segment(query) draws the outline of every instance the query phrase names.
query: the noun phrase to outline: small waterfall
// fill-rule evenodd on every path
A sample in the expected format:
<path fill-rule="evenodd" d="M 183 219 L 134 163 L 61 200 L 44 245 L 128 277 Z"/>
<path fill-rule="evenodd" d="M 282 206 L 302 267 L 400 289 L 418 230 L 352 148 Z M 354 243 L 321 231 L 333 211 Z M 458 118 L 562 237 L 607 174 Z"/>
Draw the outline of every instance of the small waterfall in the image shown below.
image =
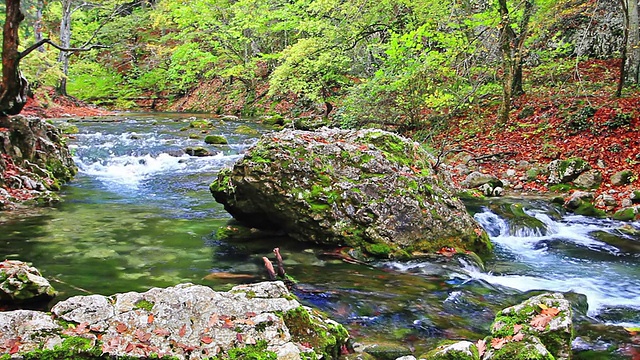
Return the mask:
<path fill-rule="evenodd" d="M 565 292 L 572 291 L 587 295 L 590 315 L 596 316 L 604 309 L 618 308 L 633 309 L 640 314 L 640 275 L 637 270 L 639 263 L 637 253 L 631 253 L 594 237 L 599 232 L 614 235 L 621 233 L 617 230 L 625 223 L 609 220 L 602 220 L 572 215 L 555 219 L 539 210 L 526 210 L 527 214 L 534 217 L 544 223 L 547 229 L 544 235 L 536 229 L 524 229 L 513 233 L 508 220 L 487 209 L 473 216 L 483 226 L 496 246 L 500 271 L 495 273 L 488 265 L 488 273 L 473 266 L 463 268 L 472 279 L 480 279 L 492 284 L 510 287 L 521 291 L 544 290 Z M 637 325 L 636 320 L 629 322 L 620 321 L 616 323 Z M 623 241 L 638 241 L 627 236 Z"/>

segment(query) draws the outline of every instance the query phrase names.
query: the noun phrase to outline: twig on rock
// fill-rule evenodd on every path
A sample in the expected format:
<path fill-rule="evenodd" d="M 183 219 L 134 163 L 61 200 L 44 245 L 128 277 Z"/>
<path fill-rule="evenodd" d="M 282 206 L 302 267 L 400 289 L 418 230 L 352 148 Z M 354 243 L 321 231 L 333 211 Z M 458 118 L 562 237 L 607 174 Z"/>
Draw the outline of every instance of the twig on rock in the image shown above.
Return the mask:
<path fill-rule="evenodd" d="M 286 274 L 284 269 L 283 260 L 279 250 L 279 248 L 274 248 L 273 251 L 276 257 L 277 263 L 278 272 L 278 276 L 283 277 L 281 278 L 286 278 Z"/>
<path fill-rule="evenodd" d="M 276 280 L 276 273 L 273 266 L 271 262 L 267 257 L 263 257 L 264 264 L 268 274 L 269 279 L 272 281 Z"/>

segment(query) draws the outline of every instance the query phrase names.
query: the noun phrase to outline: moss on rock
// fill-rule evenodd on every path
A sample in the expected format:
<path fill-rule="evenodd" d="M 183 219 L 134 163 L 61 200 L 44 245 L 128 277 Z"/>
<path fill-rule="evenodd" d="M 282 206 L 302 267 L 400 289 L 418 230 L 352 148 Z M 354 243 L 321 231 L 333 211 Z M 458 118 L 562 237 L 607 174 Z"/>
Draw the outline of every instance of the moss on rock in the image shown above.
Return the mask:
<path fill-rule="evenodd" d="M 375 257 L 403 257 L 414 251 L 423 252 L 434 252 L 445 246 L 485 253 L 492 248 L 486 233 L 469 215 L 461 201 L 452 194 L 452 185 L 446 177 L 433 172 L 431 166 L 432 157 L 418 144 L 395 134 L 376 129 L 351 131 L 324 128 L 316 132 L 289 130 L 266 135 L 230 170 L 221 171 L 209 188 L 216 199 L 239 221 L 250 227 L 282 230 L 297 240 L 345 245 L 356 248 Z"/>

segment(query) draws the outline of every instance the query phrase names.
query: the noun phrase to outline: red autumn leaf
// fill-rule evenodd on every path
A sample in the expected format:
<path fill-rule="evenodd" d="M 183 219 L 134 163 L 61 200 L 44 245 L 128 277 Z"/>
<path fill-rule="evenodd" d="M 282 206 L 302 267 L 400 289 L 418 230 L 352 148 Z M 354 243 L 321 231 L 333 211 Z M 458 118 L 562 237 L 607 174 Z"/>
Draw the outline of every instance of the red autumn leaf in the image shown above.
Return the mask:
<path fill-rule="evenodd" d="M 128 327 L 123 323 L 118 323 L 118 325 L 116 326 L 116 330 L 120 335 L 128 330 Z"/>
<path fill-rule="evenodd" d="M 179 335 L 180 337 L 184 337 L 186 333 L 186 324 L 185 324 L 180 328 L 179 333 Z"/>
<path fill-rule="evenodd" d="M 132 343 L 128 343 L 128 344 L 125 349 L 125 352 L 128 353 L 132 351 L 135 347 Z"/>
<path fill-rule="evenodd" d="M 112 338 L 108 341 L 104 343 L 103 342 L 102 349 L 103 353 L 107 353 L 113 351 L 117 349 L 120 342 L 120 339 L 118 338 Z"/>
<path fill-rule="evenodd" d="M 157 328 L 152 332 L 155 334 L 161 336 L 168 336 L 170 335 L 170 331 L 166 329 L 158 328 Z"/>
<path fill-rule="evenodd" d="M 544 315 L 540 314 L 542 315 L 538 315 L 535 317 L 530 321 L 530 325 L 535 329 L 539 331 L 543 331 L 552 319 L 552 316 L 548 315 Z"/>
<path fill-rule="evenodd" d="M 518 333 L 512 337 L 512 341 L 517 342 L 519 342 L 523 340 L 524 338 L 524 334 L 520 332 Z"/>
<path fill-rule="evenodd" d="M 152 324 L 154 320 L 155 319 L 153 314 L 150 314 L 148 315 L 147 324 Z"/>
<path fill-rule="evenodd" d="M 196 346 L 188 345 L 187 345 L 183 343 L 177 343 L 177 346 L 185 350 L 186 351 L 192 351 L 196 349 L 197 348 Z"/>
<path fill-rule="evenodd" d="M 523 326 L 519 324 L 514 324 L 514 328 L 513 333 L 515 334 L 519 333 Z"/>
<path fill-rule="evenodd" d="M 478 350 L 480 358 L 485 353 L 486 349 L 486 344 L 485 340 L 479 340 L 476 342 L 476 346 Z"/>
<path fill-rule="evenodd" d="M 234 328 L 235 326 L 233 322 L 233 321 L 228 318 L 226 318 L 222 327 L 225 328 Z"/>
<path fill-rule="evenodd" d="M 141 342 L 145 342 L 149 340 L 151 336 L 151 333 L 147 333 L 139 329 L 135 331 L 135 334 L 136 338 Z"/>
<path fill-rule="evenodd" d="M 212 314 L 209 320 L 208 326 L 211 327 L 217 324 L 219 320 L 219 316 L 216 314 Z"/>
<path fill-rule="evenodd" d="M 481 236 L 483 232 L 481 229 L 476 228 L 475 230 L 474 228 L 474 232 L 479 236 Z"/>
<path fill-rule="evenodd" d="M 507 342 L 507 340 L 503 338 L 493 338 L 491 341 L 491 347 L 497 350 L 498 349 L 502 348 Z"/>
<path fill-rule="evenodd" d="M 242 334 L 238 333 L 236 335 L 236 340 L 239 342 L 243 342 L 243 338 Z"/>
<path fill-rule="evenodd" d="M 9 344 L 11 347 L 9 351 L 9 352 L 11 355 L 16 353 L 19 352 L 20 345 L 21 345 L 20 341 L 16 339 L 13 339 L 9 341 Z"/>
<path fill-rule="evenodd" d="M 203 335 L 200 340 L 202 340 L 200 341 L 206 344 L 209 344 L 213 342 L 213 339 L 211 337 Z"/>
<path fill-rule="evenodd" d="M 560 313 L 559 309 L 550 307 L 552 308 L 548 308 L 542 309 L 541 314 L 544 315 L 548 315 L 552 317 L 553 317 L 559 314 Z"/>

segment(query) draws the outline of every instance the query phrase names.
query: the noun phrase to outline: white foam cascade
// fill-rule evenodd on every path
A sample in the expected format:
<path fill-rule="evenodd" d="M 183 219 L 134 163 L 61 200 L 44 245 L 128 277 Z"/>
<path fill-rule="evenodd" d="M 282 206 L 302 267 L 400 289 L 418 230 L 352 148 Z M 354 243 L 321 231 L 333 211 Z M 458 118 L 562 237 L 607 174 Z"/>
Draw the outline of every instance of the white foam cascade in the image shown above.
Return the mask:
<path fill-rule="evenodd" d="M 525 270 L 515 270 L 511 273 L 495 274 L 491 272 L 484 272 L 474 266 L 468 265 L 463 268 L 471 279 L 480 279 L 492 284 L 514 288 L 522 291 L 537 290 L 544 290 L 566 292 L 571 291 L 587 295 L 590 315 L 595 315 L 605 307 L 623 307 L 636 308 L 640 307 L 640 274 L 634 270 L 636 264 L 615 258 L 623 255 L 619 249 L 595 238 L 589 234 L 597 231 L 613 233 L 620 223 L 609 221 L 592 221 L 588 218 L 572 216 L 556 220 L 541 212 L 527 211 L 528 215 L 535 217 L 547 226 L 547 235 L 525 231 L 510 235 L 508 221 L 487 210 L 475 215 L 475 219 L 486 229 L 495 245 L 509 257 L 526 265 Z M 544 242 L 562 242 L 570 248 L 582 248 L 585 254 L 605 254 L 609 257 L 602 260 L 592 259 L 589 255 L 582 257 L 574 255 L 580 251 L 549 251 Z"/>
<path fill-rule="evenodd" d="M 113 156 L 106 159 L 93 162 L 87 162 L 79 157 L 75 159 L 81 173 L 94 177 L 101 181 L 115 184 L 126 187 L 137 188 L 141 181 L 155 174 L 184 169 L 187 165 L 182 161 L 189 156 L 175 157 L 164 153 L 154 157 L 148 154 L 140 156 L 129 155 L 121 156 Z"/>

